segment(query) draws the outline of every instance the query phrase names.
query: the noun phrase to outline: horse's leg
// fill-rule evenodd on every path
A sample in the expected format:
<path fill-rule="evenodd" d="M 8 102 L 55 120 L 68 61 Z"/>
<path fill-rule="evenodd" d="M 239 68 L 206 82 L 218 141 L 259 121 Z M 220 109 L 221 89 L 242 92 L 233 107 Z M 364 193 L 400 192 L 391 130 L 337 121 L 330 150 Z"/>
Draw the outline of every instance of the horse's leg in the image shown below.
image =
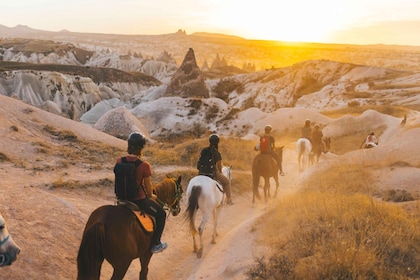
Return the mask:
<path fill-rule="evenodd" d="M 299 153 L 298 158 L 299 167 L 299 171 L 302 171 L 302 163 L 303 165 L 302 160 L 302 155 L 303 154 Z"/>
<path fill-rule="evenodd" d="M 260 197 L 258 186 L 259 187 L 260 176 L 254 173 L 253 174 L 253 204 L 255 200 L 255 196 L 257 199 L 261 199 L 261 195 Z"/>
<path fill-rule="evenodd" d="M 276 188 L 274 196 L 276 199 L 277 195 L 277 194 L 279 186 L 279 180 L 277 174 L 274 176 L 274 178 L 276 186 Z"/>
<path fill-rule="evenodd" d="M 221 207 L 217 207 L 219 208 L 214 209 L 213 214 L 213 219 L 214 223 L 213 230 L 212 240 L 211 242 L 212 244 L 216 244 L 216 238 L 218 235 L 217 229 L 219 213 L 220 213 Z"/>
<path fill-rule="evenodd" d="M 193 240 L 193 252 L 196 253 L 197 251 L 197 244 L 196 239 L 197 231 L 195 229 L 195 225 L 192 229 L 191 227 L 191 232 Z M 195 211 L 192 217 L 193 225 L 195 222 L 196 214 L 197 212 Z"/>
<path fill-rule="evenodd" d="M 203 251 L 203 233 L 205 226 L 208 221 L 210 217 L 210 213 L 206 213 L 208 212 L 204 213 L 203 212 L 203 217 L 199 227 L 198 229 L 200 241 L 200 247 L 197 252 L 197 257 L 200 258 L 201 258 Z"/>
<path fill-rule="evenodd" d="M 111 280 L 119 280 L 123 279 L 130 265 L 132 260 L 130 259 L 120 259 L 118 263 L 119 264 L 114 264 L 112 265 L 114 269 L 113 274 L 111 278 Z"/>
<path fill-rule="evenodd" d="M 142 280 L 147 280 L 148 270 L 148 266 L 150 262 L 152 255 L 152 254 L 148 249 L 140 258 L 141 272 L 140 270 L 139 279 Z"/>
<path fill-rule="evenodd" d="M 265 180 L 264 187 L 264 193 L 265 201 L 267 204 L 268 200 L 269 196 L 270 196 L 269 191 L 270 185 L 269 181 L 269 177 L 265 177 L 264 180 Z"/>

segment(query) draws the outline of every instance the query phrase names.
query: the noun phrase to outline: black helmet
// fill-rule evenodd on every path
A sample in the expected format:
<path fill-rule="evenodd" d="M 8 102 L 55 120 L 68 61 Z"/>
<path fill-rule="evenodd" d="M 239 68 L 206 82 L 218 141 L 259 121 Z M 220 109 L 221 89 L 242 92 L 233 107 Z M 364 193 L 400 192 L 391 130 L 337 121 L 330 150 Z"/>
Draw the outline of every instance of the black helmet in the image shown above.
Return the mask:
<path fill-rule="evenodd" d="M 142 149 L 144 146 L 146 142 L 146 138 L 140 133 L 138 132 L 134 132 L 130 134 L 128 138 L 128 146 L 131 147 L 138 148 Z"/>
<path fill-rule="evenodd" d="M 210 144 L 218 144 L 219 142 L 219 136 L 216 134 L 212 134 L 211 136 L 210 134 L 209 140 Z"/>

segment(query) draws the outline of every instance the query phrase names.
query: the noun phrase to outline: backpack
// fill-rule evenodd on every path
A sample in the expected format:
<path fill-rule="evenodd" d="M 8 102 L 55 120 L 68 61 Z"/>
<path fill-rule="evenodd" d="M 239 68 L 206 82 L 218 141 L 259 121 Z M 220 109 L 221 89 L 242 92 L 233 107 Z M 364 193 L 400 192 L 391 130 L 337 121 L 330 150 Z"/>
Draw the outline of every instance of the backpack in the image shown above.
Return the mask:
<path fill-rule="evenodd" d="M 127 200 L 134 199 L 138 195 L 139 187 L 136 182 L 136 168 L 143 162 L 138 159 L 134 162 L 128 162 L 126 158 L 127 157 L 123 157 L 121 162 L 115 164 L 114 169 L 115 178 L 114 191 L 116 195 L 117 199 Z"/>
<path fill-rule="evenodd" d="M 260 151 L 263 153 L 270 152 L 271 150 L 270 144 L 270 140 L 269 136 L 261 136 L 260 139 Z"/>
<path fill-rule="evenodd" d="M 216 168 L 215 164 L 216 164 L 213 159 L 213 154 L 211 149 L 210 148 L 206 148 L 204 149 L 203 149 L 200 155 L 200 157 L 197 164 L 197 168 L 199 172 L 199 174 L 213 176 L 215 172 Z"/>

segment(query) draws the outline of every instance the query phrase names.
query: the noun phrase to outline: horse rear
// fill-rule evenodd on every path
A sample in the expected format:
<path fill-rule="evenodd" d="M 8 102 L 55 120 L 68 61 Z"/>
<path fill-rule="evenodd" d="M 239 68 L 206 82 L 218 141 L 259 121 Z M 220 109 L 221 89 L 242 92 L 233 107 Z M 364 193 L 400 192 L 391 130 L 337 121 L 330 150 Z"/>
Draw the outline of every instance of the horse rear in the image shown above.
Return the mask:
<path fill-rule="evenodd" d="M 218 218 L 220 213 L 224 198 L 222 186 L 210 177 L 202 175 L 199 175 L 192 178 L 189 183 L 186 192 L 186 196 L 188 200 L 188 205 L 185 214 L 185 219 L 189 222 L 189 226 L 193 239 L 193 252 L 197 253 L 197 258 L 201 258 L 203 251 L 203 233 L 206 224 L 212 215 L 214 221 L 213 225 L 212 244 L 216 243 L 217 229 Z M 202 215 L 202 219 L 197 231 L 195 224 L 195 218 L 198 211 L 201 211 Z M 196 237 L 197 233 L 199 235 L 200 243 L 200 247 L 197 246 Z"/>
<path fill-rule="evenodd" d="M 105 205 L 98 208 L 92 212 L 86 224 L 84 231 L 77 258 L 78 280 L 85 280 L 100 279 L 101 267 L 104 260 L 108 261 L 114 269 L 111 279 L 115 280 L 123 278 L 133 259 L 140 258 L 141 270 L 139 274 L 139 279 L 146 280 L 148 272 L 148 266 L 152 257 L 151 246 L 151 235 L 143 230 L 138 221 L 133 211 L 126 207 L 122 206 Z M 181 211 L 179 205 L 182 193 L 181 176 L 176 179 L 167 177 L 161 183 L 157 184 L 157 193 L 158 201 L 162 201 L 174 217 Z"/>
<path fill-rule="evenodd" d="M 276 197 L 278 190 L 279 185 L 278 172 L 279 168 L 281 169 L 283 168 L 279 167 L 273 157 L 269 154 L 259 154 L 254 157 L 252 165 L 253 189 L 253 196 L 252 203 L 255 203 L 255 198 L 260 199 L 259 188 L 260 177 L 263 177 L 264 181 L 264 196 L 265 202 L 268 202 L 268 199 L 271 198 L 270 187 L 270 178 L 273 178 L 276 184 L 276 188 L 275 192 L 274 197 Z M 279 158 L 281 165 L 283 151 L 283 147 L 279 148 L 275 149 L 274 153 L 275 152 Z"/>
<path fill-rule="evenodd" d="M 297 142 L 297 149 L 298 157 L 299 171 L 303 171 L 310 163 L 310 154 L 312 150 L 312 145 L 310 141 L 308 139 L 304 138 L 299 138 Z"/>
<path fill-rule="evenodd" d="M 312 151 L 310 154 L 310 162 L 311 164 L 318 163 L 319 161 L 319 159 L 322 153 L 326 153 L 330 150 L 331 144 L 331 138 L 329 137 L 324 137 L 321 139 L 321 143 L 314 144 L 312 150 Z"/>
<path fill-rule="evenodd" d="M 141 228 L 136 220 L 135 216 L 130 209 L 122 206 L 105 205 L 98 208 L 91 214 L 85 227 L 77 258 L 78 270 L 78 279 L 100 279 L 100 274 L 101 266 L 104 260 L 108 261 L 114 269 L 112 279 L 123 279 L 124 276 L 133 259 L 140 258 L 141 266 L 140 279 L 147 279 L 148 265 L 152 255 L 151 250 L 151 236 L 146 234 Z"/>
<path fill-rule="evenodd" d="M 20 253 L 20 249 L 14 241 L 7 229 L 6 223 L 4 219 L 0 213 L 0 267 L 3 266 L 11 265 L 17 259 L 17 255 Z"/>

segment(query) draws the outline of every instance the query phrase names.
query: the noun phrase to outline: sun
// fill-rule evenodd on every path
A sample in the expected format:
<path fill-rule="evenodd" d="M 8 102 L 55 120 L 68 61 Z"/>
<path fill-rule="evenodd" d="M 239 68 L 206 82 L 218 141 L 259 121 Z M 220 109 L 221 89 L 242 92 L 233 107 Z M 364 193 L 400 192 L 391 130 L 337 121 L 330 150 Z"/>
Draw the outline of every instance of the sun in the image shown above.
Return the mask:
<path fill-rule="evenodd" d="M 337 5 L 335 0 L 321 0 L 317 1 L 301 0 L 289 1 L 286 3 L 282 1 L 267 1 L 269 0 L 249 1 L 244 0 L 234 6 L 231 2 L 224 3 L 222 8 L 212 15 L 212 24 L 231 33 L 250 39 L 258 39 L 301 42 L 325 42 L 333 31 L 343 28 L 349 22 L 348 11 L 342 6 Z"/>

